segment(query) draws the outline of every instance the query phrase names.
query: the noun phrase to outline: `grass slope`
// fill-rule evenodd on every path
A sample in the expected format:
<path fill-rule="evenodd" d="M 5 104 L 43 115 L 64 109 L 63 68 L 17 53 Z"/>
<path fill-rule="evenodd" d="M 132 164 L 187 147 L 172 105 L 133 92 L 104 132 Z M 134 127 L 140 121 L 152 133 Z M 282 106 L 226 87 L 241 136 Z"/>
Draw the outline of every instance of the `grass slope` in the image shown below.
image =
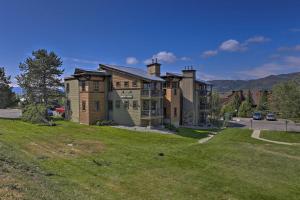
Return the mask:
<path fill-rule="evenodd" d="M 296 143 L 300 143 L 300 133 L 296 132 L 292 132 L 276 131 L 262 131 L 261 133 L 261 137 L 266 139 L 278 141 L 285 142 Z"/>
<path fill-rule="evenodd" d="M 188 129 L 181 129 L 178 135 L 164 135 L 152 133 L 141 133 L 107 127 L 86 126 L 68 122 L 61 122 L 55 127 L 50 127 L 33 125 L 19 121 L 7 120 L 0 120 L 0 164 L 0 170 L 7 169 L 1 174 L 10 180 L 13 188 L 0 182 L 0 196 L 2 190 L 9 191 L 12 195 L 19 196 L 29 199 L 173 199 L 287 199 L 291 200 L 298 199 L 300 192 L 300 185 L 299 178 L 295 175 L 300 173 L 300 147 L 288 147 L 280 145 L 267 144 L 250 138 L 251 132 L 247 130 L 235 129 L 227 129 L 205 144 L 197 144 L 198 139 L 208 134 L 206 131 L 195 131 Z"/>

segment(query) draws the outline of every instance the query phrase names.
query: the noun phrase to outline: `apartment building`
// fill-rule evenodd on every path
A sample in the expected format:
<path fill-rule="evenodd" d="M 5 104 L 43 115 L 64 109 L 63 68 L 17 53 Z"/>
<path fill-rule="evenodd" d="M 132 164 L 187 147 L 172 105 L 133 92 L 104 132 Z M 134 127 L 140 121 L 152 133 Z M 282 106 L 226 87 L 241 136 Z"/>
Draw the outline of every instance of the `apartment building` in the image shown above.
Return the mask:
<path fill-rule="evenodd" d="M 161 66 L 158 62 L 153 60 L 151 64 L 147 65 L 147 71 L 136 68 L 119 66 L 114 65 L 100 64 L 98 70 L 89 70 L 75 69 L 74 74 L 70 77 L 65 78 L 65 84 L 67 100 L 66 107 L 66 118 L 78 123 L 89 124 L 93 124 L 100 120 L 112 120 L 120 125 L 135 126 L 158 126 L 164 123 L 170 123 L 176 126 L 185 125 L 185 126 L 202 125 L 206 123 L 210 110 L 210 103 L 211 85 L 196 79 L 196 71 L 191 68 L 182 69 L 182 74 L 168 73 L 162 76 L 160 75 Z"/>
<path fill-rule="evenodd" d="M 165 80 L 164 87 L 164 123 L 170 123 L 176 126 L 182 125 L 185 126 L 198 126 L 205 125 L 208 121 L 208 117 L 211 111 L 211 103 L 212 85 L 200 80 L 196 78 L 196 71 L 191 67 L 186 67 L 182 72 L 182 74 L 172 73 L 167 72 L 165 75 L 161 77 Z"/>

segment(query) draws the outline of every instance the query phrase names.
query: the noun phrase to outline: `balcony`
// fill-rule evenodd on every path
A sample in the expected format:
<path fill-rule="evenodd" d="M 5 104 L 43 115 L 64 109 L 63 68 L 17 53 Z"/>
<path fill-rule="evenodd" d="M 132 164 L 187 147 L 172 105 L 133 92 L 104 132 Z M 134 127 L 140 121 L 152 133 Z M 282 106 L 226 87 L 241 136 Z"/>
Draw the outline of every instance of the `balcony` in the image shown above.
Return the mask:
<path fill-rule="evenodd" d="M 141 96 L 145 98 L 160 97 L 162 97 L 162 92 L 161 90 L 157 90 L 143 89 L 141 92 Z"/>
<path fill-rule="evenodd" d="M 141 117 L 144 118 L 158 118 L 162 117 L 162 111 L 158 110 L 142 110 L 141 113 Z"/>

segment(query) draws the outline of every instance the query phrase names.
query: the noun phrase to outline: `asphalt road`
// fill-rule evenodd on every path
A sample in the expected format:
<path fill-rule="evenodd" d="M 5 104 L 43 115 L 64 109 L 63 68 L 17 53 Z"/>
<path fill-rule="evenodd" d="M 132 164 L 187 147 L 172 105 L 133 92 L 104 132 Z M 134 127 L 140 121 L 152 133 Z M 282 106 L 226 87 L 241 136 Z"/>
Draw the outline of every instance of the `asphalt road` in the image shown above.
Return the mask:
<path fill-rule="evenodd" d="M 250 118 L 234 118 L 231 122 L 231 126 L 245 128 L 249 128 L 263 130 L 286 131 L 286 127 L 288 131 L 293 131 L 300 132 L 300 125 L 298 122 L 297 124 L 291 121 L 288 121 L 286 125 L 286 120 L 278 119 L 277 121 L 257 120 L 253 120 Z"/>
<path fill-rule="evenodd" d="M 19 109 L 0 109 L 0 118 L 8 118 L 13 119 L 20 118 L 21 116 L 21 110 Z"/>

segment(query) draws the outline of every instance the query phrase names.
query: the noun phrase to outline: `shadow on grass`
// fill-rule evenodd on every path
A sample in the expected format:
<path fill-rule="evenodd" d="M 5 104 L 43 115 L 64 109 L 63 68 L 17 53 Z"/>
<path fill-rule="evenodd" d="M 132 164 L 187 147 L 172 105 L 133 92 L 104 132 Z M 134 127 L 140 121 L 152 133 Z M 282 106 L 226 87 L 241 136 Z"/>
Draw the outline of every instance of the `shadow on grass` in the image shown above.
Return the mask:
<path fill-rule="evenodd" d="M 203 130 L 187 128 L 179 128 L 179 131 L 174 134 L 184 137 L 186 137 L 196 139 L 200 139 L 210 136 L 208 135 L 213 132 L 217 132 L 220 130 L 215 129 L 211 129 Z"/>

